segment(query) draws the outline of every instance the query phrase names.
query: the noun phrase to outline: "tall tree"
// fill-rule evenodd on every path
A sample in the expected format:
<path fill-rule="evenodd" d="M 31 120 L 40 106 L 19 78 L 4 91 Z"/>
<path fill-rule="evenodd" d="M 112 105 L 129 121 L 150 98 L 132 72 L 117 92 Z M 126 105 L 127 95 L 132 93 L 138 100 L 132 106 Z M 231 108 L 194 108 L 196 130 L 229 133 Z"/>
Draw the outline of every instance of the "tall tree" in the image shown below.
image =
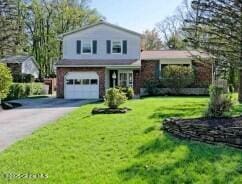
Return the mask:
<path fill-rule="evenodd" d="M 0 0 L 0 56 L 2 56 L 6 54 L 11 54 L 16 52 L 16 46 L 15 44 L 17 40 L 17 36 L 16 36 L 18 31 L 17 22 L 17 17 L 18 13 L 17 8 L 17 2 L 13 0 Z"/>
<path fill-rule="evenodd" d="M 192 7 L 195 15 L 195 19 L 186 19 L 186 26 L 184 30 L 186 31 L 189 44 L 195 48 L 200 48 L 210 53 L 216 57 L 216 68 L 221 68 L 226 69 L 228 65 L 234 67 L 241 66 L 242 62 L 242 0 L 194 0 L 192 3 Z M 241 87 L 240 92 L 240 101 L 242 101 L 242 77 L 240 80 Z M 226 63 L 226 66 L 223 64 Z M 235 71 L 229 70 L 233 72 Z"/>
<path fill-rule="evenodd" d="M 150 31 L 148 30 L 144 31 L 142 41 L 142 49 L 147 50 L 160 50 L 163 46 L 163 45 L 158 32 L 156 29 L 154 29 Z"/>
<path fill-rule="evenodd" d="M 191 17 L 190 13 L 190 9 L 188 0 L 184 0 L 182 4 L 178 6 L 176 10 L 172 16 L 169 16 L 167 17 L 156 25 L 157 29 L 158 29 L 165 47 L 171 49 L 185 49 L 186 47 L 186 43 L 182 40 L 184 40 L 184 34 L 182 29 L 183 27 L 184 18 L 189 15 Z"/>
<path fill-rule="evenodd" d="M 53 73 L 53 63 L 61 56 L 60 50 L 61 44 L 57 36 L 63 33 L 77 28 L 87 24 L 93 23 L 101 19 L 101 17 L 96 10 L 90 9 L 88 6 L 88 0 L 82 0 L 80 1 L 76 0 L 32 0 L 24 3 L 22 0 L 21 9 L 21 15 L 25 22 L 25 30 L 27 33 L 29 42 L 29 52 L 34 56 L 40 67 L 40 77 L 46 77 Z"/>
<path fill-rule="evenodd" d="M 166 44 L 169 49 L 173 49 L 178 50 L 185 49 L 186 47 L 185 43 L 181 37 L 180 35 L 176 34 L 172 34 L 169 38 Z"/>

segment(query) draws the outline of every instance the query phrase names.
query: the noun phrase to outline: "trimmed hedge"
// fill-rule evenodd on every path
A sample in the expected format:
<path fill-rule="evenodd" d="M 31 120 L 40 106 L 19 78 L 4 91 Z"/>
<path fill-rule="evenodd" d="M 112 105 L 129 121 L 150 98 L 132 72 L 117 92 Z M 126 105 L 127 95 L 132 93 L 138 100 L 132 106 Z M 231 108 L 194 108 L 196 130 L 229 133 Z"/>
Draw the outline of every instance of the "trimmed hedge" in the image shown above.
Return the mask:
<path fill-rule="evenodd" d="M 43 95 L 44 93 L 44 87 L 43 83 L 13 83 L 10 87 L 9 93 L 6 99 L 7 100 L 19 99 L 29 97 L 27 96 L 38 95 Z"/>

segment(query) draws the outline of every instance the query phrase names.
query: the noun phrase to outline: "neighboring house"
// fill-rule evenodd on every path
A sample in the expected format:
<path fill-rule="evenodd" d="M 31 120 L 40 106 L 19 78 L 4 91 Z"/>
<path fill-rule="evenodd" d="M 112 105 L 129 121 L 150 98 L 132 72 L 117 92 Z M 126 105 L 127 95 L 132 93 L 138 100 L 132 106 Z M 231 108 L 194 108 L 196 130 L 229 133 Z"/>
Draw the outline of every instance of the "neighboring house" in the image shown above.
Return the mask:
<path fill-rule="evenodd" d="M 159 71 L 163 64 L 185 64 L 191 65 L 192 61 L 191 54 L 186 51 L 143 51 L 141 54 L 141 47 L 140 49 L 142 35 L 133 31 L 106 22 L 102 21 L 101 22 L 81 28 L 77 30 L 63 34 L 61 38 L 63 42 L 63 58 L 56 64 L 57 70 L 57 97 L 71 99 L 93 99 L 102 98 L 105 94 L 105 90 L 111 87 L 117 86 L 132 87 L 136 95 L 140 95 L 141 88 L 143 88 L 146 80 L 159 79 Z"/>
<path fill-rule="evenodd" d="M 30 74 L 37 78 L 39 77 L 39 68 L 35 60 L 32 56 L 26 56 L 18 55 L 16 56 L 8 56 L 4 57 L 1 59 L 0 60 L 1 63 L 5 63 L 6 64 L 8 68 L 10 68 L 13 75 L 24 74 Z"/>

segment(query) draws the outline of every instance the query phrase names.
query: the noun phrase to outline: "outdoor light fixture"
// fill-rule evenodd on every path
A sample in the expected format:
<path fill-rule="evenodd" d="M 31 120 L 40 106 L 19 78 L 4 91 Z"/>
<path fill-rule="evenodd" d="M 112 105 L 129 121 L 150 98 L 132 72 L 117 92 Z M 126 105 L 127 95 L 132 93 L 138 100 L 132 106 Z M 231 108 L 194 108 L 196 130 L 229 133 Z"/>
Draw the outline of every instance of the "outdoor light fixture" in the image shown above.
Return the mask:
<path fill-rule="evenodd" d="M 113 87 L 115 87 L 117 75 L 116 76 L 116 72 L 113 72 L 112 76 L 113 82 Z"/>
<path fill-rule="evenodd" d="M 116 77 L 117 79 L 116 72 L 113 72 L 112 76 L 112 80 L 113 78 L 115 81 Z"/>

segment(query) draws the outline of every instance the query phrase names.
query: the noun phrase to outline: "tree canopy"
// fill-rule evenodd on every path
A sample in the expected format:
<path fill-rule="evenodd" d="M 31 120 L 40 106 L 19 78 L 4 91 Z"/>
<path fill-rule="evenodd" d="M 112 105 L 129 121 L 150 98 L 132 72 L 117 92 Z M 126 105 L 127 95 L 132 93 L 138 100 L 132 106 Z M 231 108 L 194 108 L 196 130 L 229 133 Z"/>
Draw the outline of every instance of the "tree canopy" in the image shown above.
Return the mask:
<path fill-rule="evenodd" d="M 29 54 L 34 56 L 40 67 L 40 77 L 46 77 L 53 73 L 53 65 L 61 56 L 61 43 L 58 39 L 58 35 L 79 27 L 96 22 L 103 18 L 96 10 L 89 7 L 89 1 L 87 0 L 44 0 L 0 0 L 1 15 L 0 17 L 0 33 L 1 31 L 0 40 L 0 55 L 13 54 Z M 4 44 L 8 42 L 8 46 Z M 6 26 L 1 26 L 2 25 L 8 25 Z"/>
<path fill-rule="evenodd" d="M 163 44 L 160 38 L 158 31 L 155 29 L 154 29 L 150 31 L 148 30 L 144 31 L 143 35 L 142 44 L 142 49 L 147 50 L 160 50 L 163 46 Z"/>
<path fill-rule="evenodd" d="M 10 71 L 4 64 L 0 63 L 0 100 L 6 97 L 9 91 L 10 86 L 12 82 L 12 76 Z"/>

